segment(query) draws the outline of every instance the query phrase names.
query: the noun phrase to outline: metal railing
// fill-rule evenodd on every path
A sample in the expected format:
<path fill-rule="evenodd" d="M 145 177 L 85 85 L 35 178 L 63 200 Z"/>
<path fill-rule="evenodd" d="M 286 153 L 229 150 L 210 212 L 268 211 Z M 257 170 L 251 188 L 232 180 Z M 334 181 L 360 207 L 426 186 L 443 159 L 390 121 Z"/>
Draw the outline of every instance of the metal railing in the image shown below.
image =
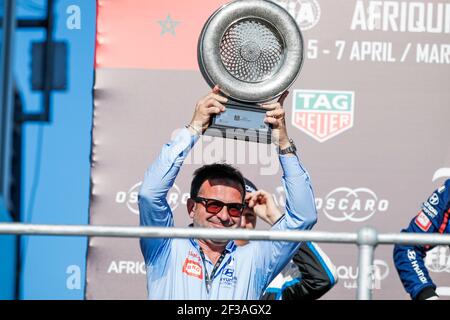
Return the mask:
<path fill-rule="evenodd" d="M 202 228 L 183 228 L 149 227 L 105 226 L 83 225 L 46 225 L 15 223 L 0 223 L 0 234 L 74 236 L 106 237 L 147 238 L 187 238 L 229 240 L 256 240 L 289 241 L 297 242 L 308 241 L 331 243 L 357 244 L 359 252 L 359 264 L 357 295 L 357 300 L 372 300 L 371 284 L 372 278 L 371 270 L 373 265 L 375 247 L 380 244 L 417 244 L 440 245 L 450 245 L 450 235 L 432 234 L 386 233 L 378 233 L 375 228 L 365 227 L 356 233 L 309 231 L 282 231 L 229 229 L 225 230 Z"/>

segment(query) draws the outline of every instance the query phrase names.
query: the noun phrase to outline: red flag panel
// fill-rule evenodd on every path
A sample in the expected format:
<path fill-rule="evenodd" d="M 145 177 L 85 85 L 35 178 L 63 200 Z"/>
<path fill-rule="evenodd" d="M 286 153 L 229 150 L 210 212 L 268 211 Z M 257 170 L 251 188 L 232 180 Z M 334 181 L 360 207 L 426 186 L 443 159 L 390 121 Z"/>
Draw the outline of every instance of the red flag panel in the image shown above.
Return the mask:
<path fill-rule="evenodd" d="M 121 0 L 98 0 L 97 5 L 97 22 L 96 55 L 95 64 L 96 68 L 129 68 L 152 69 L 197 70 L 197 41 L 203 25 L 212 13 L 228 1 L 222 0 L 191 0 L 187 1 L 181 0 L 135 0 L 131 1 Z"/>

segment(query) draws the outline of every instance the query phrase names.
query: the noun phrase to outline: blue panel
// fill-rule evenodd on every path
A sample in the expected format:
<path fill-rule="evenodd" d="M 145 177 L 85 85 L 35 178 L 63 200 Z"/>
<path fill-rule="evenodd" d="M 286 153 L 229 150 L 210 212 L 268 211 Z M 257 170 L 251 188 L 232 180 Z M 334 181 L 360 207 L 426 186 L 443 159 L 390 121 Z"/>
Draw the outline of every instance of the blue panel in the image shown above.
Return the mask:
<path fill-rule="evenodd" d="M 96 1 L 78 1 L 56 0 L 55 40 L 68 42 L 68 90 L 55 92 L 52 97 L 51 124 L 28 124 L 24 126 L 23 205 L 22 221 L 30 223 L 75 224 L 88 224 L 89 189 L 90 179 L 90 153 L 92 109 L 92 98 L 95 34 Z M 24 237 L 22 244 L 23 261 L 21 295 L 22 299 L 84 299 L 84 291 L 87 239 L 72 237 L 39 237 Z M 30 58 L 31 42 L 43 39 L 44 32 L 36 30 L 17 31 L 15 68 L 17 81 L 23 97 L 25 111 L 38 111 L 41 102 L 39 93 L 30 91 L 31 62 Z M 26 15 L 23 11 L 18 14 Z"/>
<path fill-rule="evenodd" d="M 15 265 L 16 267 L 15 258 L 15 243 L 16 239 L 15 236 L 4 235 L 0 235 L 0 262 L 0 300 L 10 299 L 14 299 L 15 277 Z M 11 222 L 9 215 L 5 207 L 3 199 L 0 196 L 0 222 Z"/>

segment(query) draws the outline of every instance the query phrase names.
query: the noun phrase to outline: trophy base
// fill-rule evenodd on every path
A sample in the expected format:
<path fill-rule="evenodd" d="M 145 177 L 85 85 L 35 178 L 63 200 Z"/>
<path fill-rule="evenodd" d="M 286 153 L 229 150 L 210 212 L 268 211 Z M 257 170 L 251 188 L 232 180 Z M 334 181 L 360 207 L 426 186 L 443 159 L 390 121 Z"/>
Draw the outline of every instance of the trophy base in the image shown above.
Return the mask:
<path fill-rule="evenodd" d="M 265 123 L 264 121 L 266 110 L 254 104 L 248 104 L 231 100 L 230 100 L 225 104 L 226 108 L 226 111 L 218 115 L 212 117 L 210 125 L 204 134 L 206 135 L 218 137 L 271 144 L 271 126 Z"/>

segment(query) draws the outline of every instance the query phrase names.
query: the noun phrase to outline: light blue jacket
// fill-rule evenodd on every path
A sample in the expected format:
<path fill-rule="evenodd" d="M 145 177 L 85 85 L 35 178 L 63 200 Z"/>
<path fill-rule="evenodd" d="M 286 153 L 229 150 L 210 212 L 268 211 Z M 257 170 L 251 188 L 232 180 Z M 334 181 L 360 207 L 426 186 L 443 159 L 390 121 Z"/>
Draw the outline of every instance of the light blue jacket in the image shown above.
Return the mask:
<path fill-rule="evenodd" d="M 193 239 L 142 239 L 140 243 L 146 266 L 148 280 L 147 285 L 149 299 L 250 299 L 255 300 L 260 298 L 265 288 L 290 260 L 298 248 L 300 243 L 273 241 L 252 241 L 248 245 L 239 247 L 231 240 L 226 247 L 227 252 L 213 279 L 209 294 L 206 289 L 204 267 L 210 275 L 214 266 L 207 256 L 204 264 L 201 258 L 197 241 Z M 185 157 L 198 139 L 198 136 L 192 136 L 187 129 L 182 129 L 173 141 L 165 145 L 155 162 L 147 170 L 139 194 L 140 224 L 146 226 L 174 227 L 173 216 L 166 198 L 168 192 L 174 182 Z M 270 230 L 303 230 L 312 228 L 316 221 L 317 214 L 309 176 L 302 167 L 297 157 L 289 156 L 279 156 L 283 172 L 283 183 L 286 193 L 286 214 Z"/>

